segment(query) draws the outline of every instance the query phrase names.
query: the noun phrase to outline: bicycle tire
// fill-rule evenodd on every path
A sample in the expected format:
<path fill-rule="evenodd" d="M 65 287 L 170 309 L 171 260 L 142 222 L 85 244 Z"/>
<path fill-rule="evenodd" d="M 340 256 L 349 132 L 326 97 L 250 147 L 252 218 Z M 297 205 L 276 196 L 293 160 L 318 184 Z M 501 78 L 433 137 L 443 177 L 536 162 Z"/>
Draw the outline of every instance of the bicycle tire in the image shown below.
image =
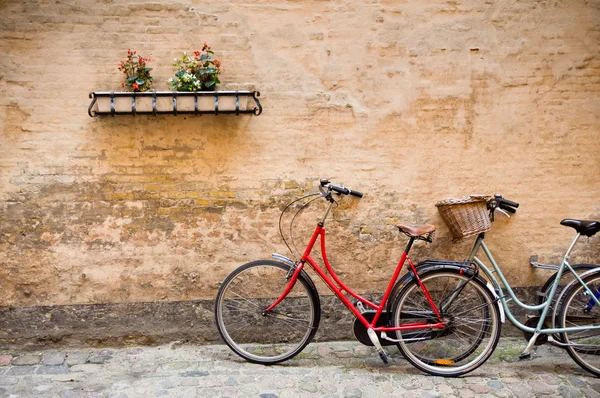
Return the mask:
<path fill-rule="evenodd" d="M 266 260 L 259 260 L 242 265 L 231 273 L 221 285 L 215 301 L 215 317 L 217 328 L 224 342 L 237 354 L 250 362 L 268 365 L 278 363 L 292 358 L 309 344 L 317 330 L 320 320 L 320 303 L 318 294 L 312 281 L 303 270 L 294 286 L 285 299 L 266 315 L 263 311 L 281 295 L 291 276 L 290 266 L 276 261 Z"/>
<path fill-rule="evenodd" d="M 426 330 L 396 331 L 396 338 L 401 340 L 397 345 L 403 355 L 412 365 L 429 374 L 446 377 L 455 377 L 467 374 L 483 364 L 490 356 L 498 343 L 501 329 L 500 314 L 497 300 L 481 279 L 461 273 L 457 270 L 435 270 L 419 276 L 448 327 L 442 330 Z M 418 283 L 414 281 L 403 288 L 396 299 L 392 316 L 394 326 L 420 321 L 438 322 L 437 318 Z M 455 292 L 459 292 L 451 304 L 442 310 L 443 304 Z"/>
<path fill-rule="evenodd" d="M 572 274 L 566 268 L 561 276 L 561 280 L 554 295 L 546 316 L 545 327 L 553 327 L 553 319 L 555 312 L 558 314 L 557 300 L 561 297 L 561 293 L 574 278 Z M 557 271 L 548 278 L 540 289 L 537 298 L 537 304 L 540 305 L 544 303 L 547 299 L 547 295 L 556 279 Z M 575 264 L 571 266 L 575 272 L 579 274 L 598 267 L 596 264 Z M 538 338 L 538 344 L 547 342 L 548 335 L 540 335 Z M 552 336 L 558 341 L 562 343 L 562 337 L 560 333 L 557 333 Z M 531 338 L 532 334 L 526 333 L 526 338 Z M 543 310 L 539 310 L 540 317 Z"/>
<path fill-rule="evenodd" d="M 560 328 L 578 326 L 582 327 L 596 325 L 600 324 L 600 307 L 595 303 L 587 313 L 585 310 L 591 299 L 581 284 L 575 283 L 566 293 L 562 301 L 558 319 L 558 325 Z M 584 369 L 600 378 L 600 329 L 569 332 L 561 332 L 562 341 L 566 344 L 565 348 L 573 360 Z M 600 270 L 583 278 L 584 283 L 588 286 L 593 293 L 599 292 L 600 286 Z"/>
<path fill-rule="evenodd" d="M 552 312 L 556 305 L 556 301 L 560 296 L 560 292 L 574 279 L 572 274 L 566 269 L 565 269 L 561 277 L 561 281 L 554 296 L 549 313 L 553 313 Z M 556 278 L 557 274 L 556 272 L 549 277 L 539 291 L 540 295 L 538 295 L 537 304 L 543 304 L 547 298 L 546 295 L 549 291 Z M 587 271 L 598 267 L 598 265 L 592 264 L 575 264 L 571 266 L 573 270 L 579 273 Z M 540 312 L 541 315 L 541 309 Z"/>

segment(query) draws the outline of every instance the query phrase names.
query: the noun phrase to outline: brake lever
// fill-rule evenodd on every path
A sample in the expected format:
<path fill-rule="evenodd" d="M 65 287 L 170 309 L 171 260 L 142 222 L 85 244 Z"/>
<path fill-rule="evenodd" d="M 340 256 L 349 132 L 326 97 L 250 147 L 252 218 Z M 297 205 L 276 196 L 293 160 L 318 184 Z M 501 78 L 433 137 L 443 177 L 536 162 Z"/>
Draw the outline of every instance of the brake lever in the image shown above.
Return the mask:
<path fill-rule="evenodd" d="M 506 217 L 511 218 L 511 217 L 508 212 L 507 212 L 504 210 L 500 208 L 496 208 L 496 210 L 500 212 L 506 216 Z"/>
<path fill-rule="evenodd" d="M 318 188 L 322 196 L 327 197 L 330 193 L 330 191 L 329 190 L 325 191 L 324 186 L 325 185 L 319 185 L 319 187 Z"/>

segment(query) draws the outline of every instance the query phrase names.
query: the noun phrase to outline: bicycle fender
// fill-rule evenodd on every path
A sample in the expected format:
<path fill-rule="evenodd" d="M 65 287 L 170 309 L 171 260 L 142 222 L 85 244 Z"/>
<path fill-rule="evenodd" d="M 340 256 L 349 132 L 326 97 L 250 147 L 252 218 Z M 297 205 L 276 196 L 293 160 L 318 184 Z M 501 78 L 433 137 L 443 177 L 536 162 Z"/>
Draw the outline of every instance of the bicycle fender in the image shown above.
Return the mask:
<path fill-rule="evenodd" d="M 464 262 L 440 260 L 426 260 L 416 265 L 415 267 L 419 275 L 424 275 L 429 272 L 441 270 L 450 270 L 460 272 L 469 277 L 474 276 L 489 290 L 496 302 L 499 312 L 501 320 L 501 323 L 505 323 L 506 318 L 503 306 L 497 293 L 489 281 L 479 277 L 477 269 L 471 265 L 468 261 Z M 412 282 L 415 280 L 415 276 L 411 270 L 401 278 L 397 282 L 393 288 L 390 298 L 393 298 L 404 284 Z M 388 311 L 391 311 L 391 304 L 394 300 L 388 300 Z"/>
<path fill-rule="evenodd" d="M 504 308 L 504 307 L 501 302 L 501 300 L 496 291 L 493 287 L 490 282 L 481 278 L 477 277 L 478 278 L 483 282 L 485 282 L 485 285 L 491 293 L 495 300 L 500 314 L 501 323 L 505 324 L 506 318 Z"/>
<path fill-rule="evenodd" d="M 317 303 L 318 303 L 320 307 L 320 300 L 318 292 L 315 285 L 313 281 L 306 271 L 303 268 L 299 276 L 304 278 L 307 282 L 310 288 L 317 299 Z M 272 257 L 273 259 L 280 263 L 283 263 L 291 268 L 297 266 L 292 260 L 285 256 L 273 252 Z"/>
<path fill-rule="evenodd" d="M 556 301 L 555 307 L 552 315 L 553 317 L 553 327 L 555 326 L 554 323 L 554 319 L 555 321 L 557 314 L 558 316 L 558 311 L 559 307 L 563 307 L 561 302 L 564 295 L 575 283 L 579 283 L 580 282 L 576 279 L 572 281 L 567 285 L 563 289 L 560 294 Z M 600 268 L 596 269 L 591 269 L 579 275 L 580 278 L 583 279 L 589 275 L 595 273 L 600 272 Z"/>
<path fill-rule="evenodd" d="M 420 275 L 429 272 L 444 269 L 449 269 L 457 271 L 461 269 L 466 272 L 468 276 L 472 276 L 477 271 L 470 264 L 469 262 L 460 262 L 440 260 L 426 260 L 414 266 L 419 274 Z M 388 299 L 387 310 L 392 312 L 393 299 L 405 284 L 415 280 L 413 271 L 409 269 L 409 272 L 403 275 L 395 284 Z"/>

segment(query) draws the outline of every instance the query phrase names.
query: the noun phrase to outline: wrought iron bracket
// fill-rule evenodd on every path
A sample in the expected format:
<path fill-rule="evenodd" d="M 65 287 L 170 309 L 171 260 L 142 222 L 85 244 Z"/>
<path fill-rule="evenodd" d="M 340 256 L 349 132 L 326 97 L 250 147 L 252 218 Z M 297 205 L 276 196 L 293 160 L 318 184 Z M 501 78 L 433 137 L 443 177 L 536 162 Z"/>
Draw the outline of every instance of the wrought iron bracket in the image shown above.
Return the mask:
<path fill-rule="evenodd" d="M 262 113 L 262 106 L 258 98 L 260 95 L 260 91 L 200 91 L 188 92 L 166 91 L 152 91 L 148 92 L 91 92 L 89 96 L 92 100 L 88 108 L 88 114 L 92 117 L 109 115 L 113 116 L 120 115 L 147 115 L 170 114 L 176 115 L 181 114 L 192 114 L 196 115 L 209 114 L 233 114 L 237 115 L 244 114 L 253 114 L 257 116 Z M 152 105 L 140 110 L 141 99 L 150 98 Z M 172 99 L 168 105 L 159 106 L 157 99 L 166 97 Z M 117 100 L 125 100 L 131 98 L 130 107 L 128 102 L 118 110 L 116 106 Z M 199 98 L 213 97 L 209 107 L 205 104 L 199 104 Z M 193 97 L 193 103 L 182 104 L 182 99 Z M 240 102 L 240 97 L 246 98 L 246 103 Z"/>

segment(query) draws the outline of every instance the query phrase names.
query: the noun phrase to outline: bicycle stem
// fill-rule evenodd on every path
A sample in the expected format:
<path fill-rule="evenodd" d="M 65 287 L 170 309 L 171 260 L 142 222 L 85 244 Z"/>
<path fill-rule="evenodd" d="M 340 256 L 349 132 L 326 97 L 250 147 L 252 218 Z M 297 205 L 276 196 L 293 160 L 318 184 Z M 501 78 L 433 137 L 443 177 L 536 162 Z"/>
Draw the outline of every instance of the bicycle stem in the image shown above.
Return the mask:
<path fill-rule="evenodd" d="M 323 226 L 325 221 L 329 214 L 332 208 L 332 207 L 335 203 L 334 199 L 330 200 L 330 203 L 328 207 L 322 220 L 319 224 L 319 225 Z"/>

